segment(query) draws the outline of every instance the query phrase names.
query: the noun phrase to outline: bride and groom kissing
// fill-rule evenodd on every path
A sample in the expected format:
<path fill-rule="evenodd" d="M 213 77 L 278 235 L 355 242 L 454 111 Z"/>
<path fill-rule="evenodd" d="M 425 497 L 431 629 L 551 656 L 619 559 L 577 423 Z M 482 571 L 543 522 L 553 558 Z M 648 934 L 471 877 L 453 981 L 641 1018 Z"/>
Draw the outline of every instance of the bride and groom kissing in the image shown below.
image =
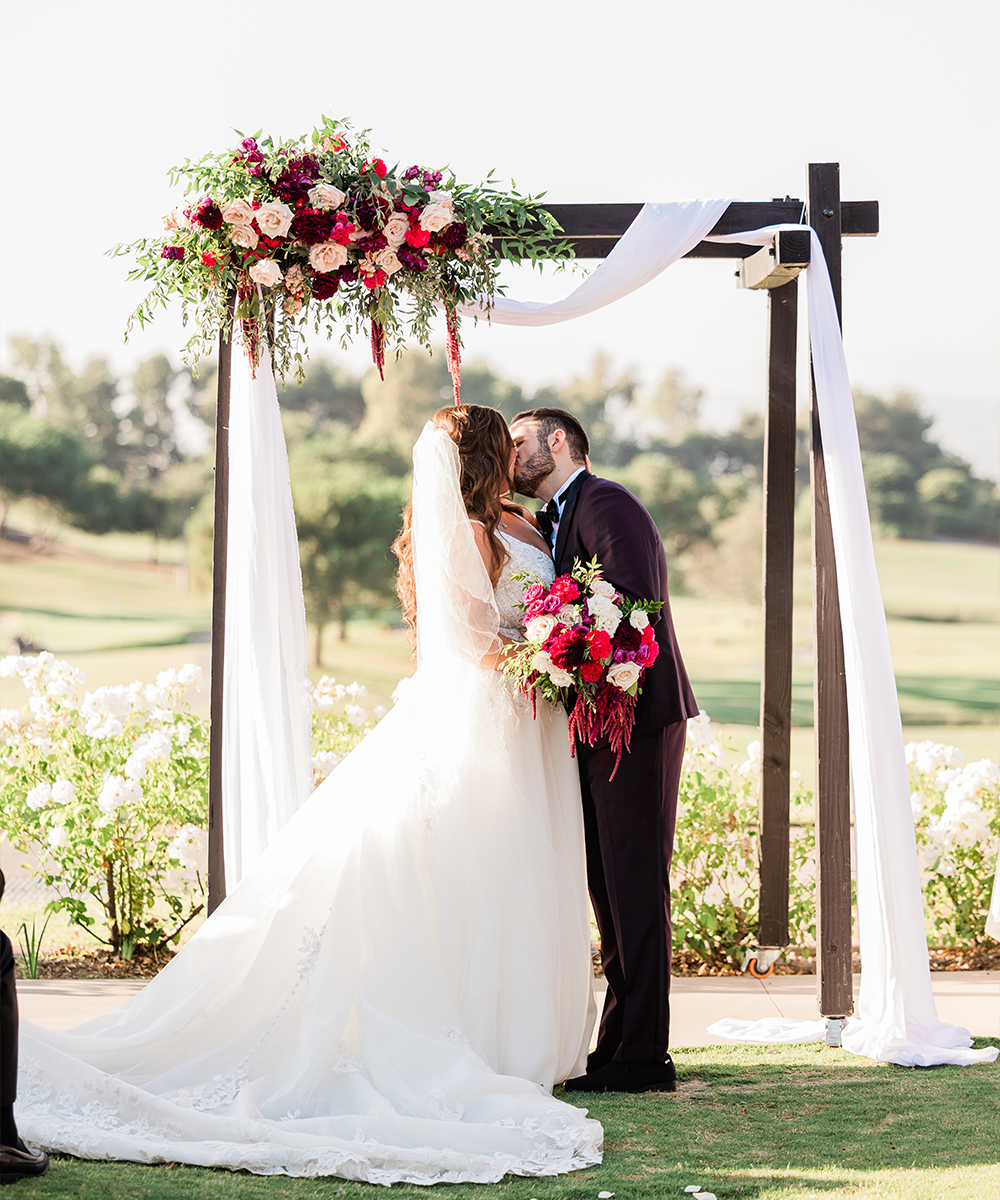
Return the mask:
<path fill-rule="evenodd" d="M 160 975 L 123 1007 L 66 1033 L 22 1024 L 19 1119 L 26 1140 L 80 1157 L 182 1162 L 269 1174 L 332 1175 L 381 1183 L 491 1182 L 510 1174 L 552 1175 L 600 1162 L 603 1130 L 585 1111 L 551 1094 L 561 1081 L 567 1093 L 673 1091 L 676 1077 L 668 1052 L 670 957 L 669 871 L 686 719 L 698 713 L 671 627 L 663 546 L 650 514 L 623 488 L 589 472 L 587 433 L 561 409 L 533 409 L 507 425 L 493 408 L 461 404 L 436 413 L 414 446 L 413 499 L 397 544 L 401 606 L 414 635 L 417 668 L 391 712 L 306 801 L 245 878 Z M 498 667 L 524 639 L 521 593 L 526 572 L 544 583 L 596 556 L 608 581 L 627 598 L 665 602 L 653 622 L 659 651 L 638 700 L 631 742 L 618 767 L 608 744 L 569 746 L 566 712 L 545 700 L 533 705 L 506 687 Z M 587 889 L 599 924 L 607 991 L 596 1049 L 587 1056 L 594 1016 Z M 547 502 L 536 518 L 510 499 L 512 489 Z"/>

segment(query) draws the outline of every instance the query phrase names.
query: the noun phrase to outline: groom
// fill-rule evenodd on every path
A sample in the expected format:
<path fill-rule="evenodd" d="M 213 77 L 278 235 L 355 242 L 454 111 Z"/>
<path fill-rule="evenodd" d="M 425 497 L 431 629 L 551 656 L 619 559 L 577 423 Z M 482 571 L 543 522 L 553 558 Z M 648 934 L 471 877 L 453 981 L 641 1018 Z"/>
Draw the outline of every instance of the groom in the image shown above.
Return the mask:
<path fill-rule="evenodd" d="M 652 616 L 660 653 L 645 679 L 628 750 L 612 780 L 615 756 L 605 740 L 594 747 L 576 743 L 583 802 L 589 889 L 601 936 L 602 963 L 608 986 L 597 1045 L 589 1057 L 586 1075 L 567 1081 L 566 1090 L 635 1092 L 676 1090 L 675 1068 L 668 1052 L 671 937 L 669 877 L 680 773 L 688 719 L 699 713 L 676 642 L 667 596 L 667 564 L 659 531 L 641 503 L 621 485 L 592 475 L 587 468 L 589 441 L 581 423 L 563 409 L 539 408 L 517 414 L 509 428 L 517 451 L 514 481 L 517 492 L 547 501 L 536 517 L 553 550 L 557 575 L 571 571 L 575 558 L 585 563 L 597 557 L 609 582 L 630 599 L 664 601 L 658 616 Z"/>

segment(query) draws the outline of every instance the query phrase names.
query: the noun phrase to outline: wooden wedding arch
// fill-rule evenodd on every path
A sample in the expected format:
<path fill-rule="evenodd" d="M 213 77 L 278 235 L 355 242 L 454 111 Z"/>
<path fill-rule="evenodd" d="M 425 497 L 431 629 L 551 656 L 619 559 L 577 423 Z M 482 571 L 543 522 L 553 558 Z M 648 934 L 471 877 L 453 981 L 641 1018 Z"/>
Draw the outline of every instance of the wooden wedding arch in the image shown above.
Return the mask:
<path fill-rule="evenodd" d="M 685 257 L 739 259 L 739 286 L 768 292 L 767 361 L 764 466 L 763 613 L 763 661 L 760 718 L 761 731 L 759 948 L 775 950 L 788 945 L 790 755 L 797 336 L 797 274 L 809 264 L 810 240 L 805 230 L 779 233 L 769 248 L 702 241 Z M 841 1021 L 853 1012 L 852 967 L 850 780 L 846 682 L 835 559 L 820 422 L 812 387 L 810 454 L 814 633 L 814 719 L 816 750 L 817 900 L 817 1005 L 827 1021 L 827 1043 L 839 1045 Z M 225 896 L 222 812 L 222 722 L 228 503 L 228 444 L 232 344 L 223 331 L 220 341 L 216 449 L 212 648 L 209 837 L 209 913 Z M 838 163 L 808 164 L 808 198 L 731 203 L 710 234 L 718 236 L 780 224 L 808 224 L 816 231 L 826 259 L 838 314 L 841 318 L 842 237 L 873 236 L 879 232 L 878 201 L 841 201 Z M 606 258 L 642 208 L 641 204 L 547 204 L 580 259 Z"/>

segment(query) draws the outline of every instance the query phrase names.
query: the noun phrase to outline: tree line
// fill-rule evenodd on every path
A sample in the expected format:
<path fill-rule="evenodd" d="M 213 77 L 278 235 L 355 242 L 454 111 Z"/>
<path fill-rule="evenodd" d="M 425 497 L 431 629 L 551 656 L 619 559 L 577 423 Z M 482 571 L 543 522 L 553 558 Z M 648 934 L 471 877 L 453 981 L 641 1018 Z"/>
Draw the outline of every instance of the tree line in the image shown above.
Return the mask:
<path fill-rule="evenodd" d="M 204 364 L 198 376 L 158 355 L 145 360 L 128 378 L 118 378 L 100 358 L 73 372 L 52 343 L 16 339 L 14 375 L 0 378 L 0 505 L 29 497 L 53 506 L 63 520 L 96 534 L 114 529 L 187 539 L 193 581 L 206 585 L 211 573 L 212 447 L 216 385 L 214 364 Z M 388 550 L 408 495 L 411 447 L 427 418 L 451 398 L 445 355 L 411 351 L 387 366 L 384 382 L 373 370 L 359 378 L 331 360 L 311 361 L 303 381 L 279 392 L 288 446 L 307 607 L 317 658 L 325 629 L 352 616 L 392 610 L 394 561 Z M 759 505 L 764 437 L 763 418 L 749 412 L 727 433 L 708 432 L 699 425 L 703 393 L 672 370 L 648 388 L 631 372 L 615 372 L 606 358 L 598 355 L 588 369 L 563 384 L 529 393 L 477 362 L 463 367 L 463 400 L 497 407 L 508 419 L 522 409 L 544 405 L 566 408 L 580 418 L 591 434 L 594 469 L 623 483 L 641 499 L 657 522 L 680 585 L 691 556 L 715 543 L 721 527 Z M 933 420 L 921 413 L 917 398 L 905 393 L 886 398 L 859 392 L 855 398 L 871 512 L 877 532 L 890 536 L 998 541 L 1000 492 L 927 435 Z M 799 429 L 797 484 L 801 493 L 808 487 L 808 427 Z"/>

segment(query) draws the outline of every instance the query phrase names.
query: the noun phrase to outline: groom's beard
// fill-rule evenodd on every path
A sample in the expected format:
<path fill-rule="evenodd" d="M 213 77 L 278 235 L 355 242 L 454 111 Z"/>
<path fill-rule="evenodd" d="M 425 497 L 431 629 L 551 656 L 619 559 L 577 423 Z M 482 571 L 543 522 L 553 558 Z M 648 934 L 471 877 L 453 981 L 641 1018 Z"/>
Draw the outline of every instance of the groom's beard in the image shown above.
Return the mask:
<path fill-rule="evenodd" d="M 556 468 L 554 457 L 547 446 L 542 446 L 521 465 L 515 468 L 514 477 L 514 485 L 517 492 L 528 497 L 537 497 L 538 493 L 537 489 Z"/>

